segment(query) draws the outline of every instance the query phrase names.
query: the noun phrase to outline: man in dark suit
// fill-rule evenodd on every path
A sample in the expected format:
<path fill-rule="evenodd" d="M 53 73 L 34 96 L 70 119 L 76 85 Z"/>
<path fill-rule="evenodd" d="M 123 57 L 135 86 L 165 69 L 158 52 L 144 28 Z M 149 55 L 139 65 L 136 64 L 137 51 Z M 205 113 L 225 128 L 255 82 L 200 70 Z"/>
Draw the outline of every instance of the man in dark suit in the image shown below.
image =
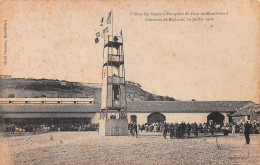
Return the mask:
<path fill-rule="evenodd" d="M 198 127 L 196 121 L 193 125 L 193 130 L 195 137 L 198 137 Z"/>
<path fill-rule="evenodd" d="M 11 131 L 13 135 L 15 131 L 15 125 L 13 124 L 11 128 Z"/>
<path fill-rule="evenodd" d="M 187 133 L 188 139 L 190 136 L 191 130 L 191 126 L 188 121 L 187 128 Z"/>
<path fill-rule="evenodd" d="M 174 136 L 174 126 L 172 122 L 169 127 L 170 137 L 172 140 Z"/>
<path fill-rule="evenodd" d="M 165 140 L 167 135 L 168 130 L 168 126 L 166 122 L 164 122 L 163 127 L 163 136 Z"/>
<path fill-rule="evenodd" d="M 133 126 L 133 138 L 135 135 L 137 139 L 138 128 L 136 127 L 138 127 L 136 123 L 134 121 Z"/>
<path fill-rule="evenodd" d="M 132 121 L 129 125 L 130 133 L 133 137 L 133 128 L 134 130 L 133 125 L 134 127 L 133 123 Z"/>
<path fill-rule="evenodd" d="M 248 144 L 250 143 L 250 137 L 249 136 L 250 132 L 251 124 L 247 123 L 249 122 L 247 120 L 244 126 L 244 133 L 247 145 Z"/>

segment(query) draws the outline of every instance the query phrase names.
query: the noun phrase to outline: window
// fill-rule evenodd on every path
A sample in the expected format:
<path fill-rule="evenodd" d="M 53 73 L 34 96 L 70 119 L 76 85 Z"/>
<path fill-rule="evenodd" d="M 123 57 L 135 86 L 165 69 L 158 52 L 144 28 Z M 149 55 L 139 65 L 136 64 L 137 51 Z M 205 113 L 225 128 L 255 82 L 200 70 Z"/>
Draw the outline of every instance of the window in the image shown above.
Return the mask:
<path fill-rule="evenodd" d="M 25 101 L 26 104 L 30 102 L 26 101 Z"/>
<path fill-rule="evenodd" d="M 116 119 L 116 115 L 112 115 L 111 114 L 110 119 Z"/>
<path fill-rule="evenodd" d="M 56 102 L 59 103 L 61 103 L 61 101 Z"/>
<path fill-rule="evenodd" d="M 74 101 L 74 104 L 78 103 L 76 102 L 78 101 Z"/>
<path fill-rule="evenodd" d="M 113 99 L 115 100 L 119 100 L 120 94 L 120 85 L 113 85 Z"/>
<path fill-rule="evenodd" d="M 94 102 L 91 101 L 88 103 L 92 104 Z"/>
<path fill-rule="evenodd" d="M 42 103 L 45 103 L 43 100 Z"/>
<path fill-rule="evenodd" d="M 135 122 L 136 124 L 137 120 L 137 116 L 135 115 L 131 115 L 130 119 L 131 117 L 131 122 Z"/>
<path fill-rule="evenodd" d="M 9 101 L 9 103 L 12 103 L 12 101 Z"/>

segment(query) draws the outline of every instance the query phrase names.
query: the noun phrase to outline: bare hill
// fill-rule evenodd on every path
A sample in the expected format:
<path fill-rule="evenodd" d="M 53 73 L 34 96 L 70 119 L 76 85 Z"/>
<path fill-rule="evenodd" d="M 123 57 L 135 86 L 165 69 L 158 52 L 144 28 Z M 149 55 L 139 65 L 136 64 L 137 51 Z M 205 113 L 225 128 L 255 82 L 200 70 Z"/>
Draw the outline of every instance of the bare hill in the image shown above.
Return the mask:
<path fill-rule="evenodd" d="M 32 98 L 41 97 L 47 97 L 52 98 L 56 97 L 67 98 L 71 98 L 80 97 L 78 98 L 87 97 L 95 97 L 96 101 L 100 102 L 101 89 L 98 84 L 96 85 L 89 85 L 77 82 L 71 82 L 62 80 L 62 81 L 58 80 L 48 79 L 32 79 L 16 78 L 11 79 L 0 79 L 0 97 L 15 97 L 19 98 L 24 97 Z M 171 97 L 155 95 L 146 91 L 142 90 L 141 85 L 133 82 L 127 81 L 126 84 L 127 96 L 127 100 L 136 101 L 175 101 L 175 99 Z"/>

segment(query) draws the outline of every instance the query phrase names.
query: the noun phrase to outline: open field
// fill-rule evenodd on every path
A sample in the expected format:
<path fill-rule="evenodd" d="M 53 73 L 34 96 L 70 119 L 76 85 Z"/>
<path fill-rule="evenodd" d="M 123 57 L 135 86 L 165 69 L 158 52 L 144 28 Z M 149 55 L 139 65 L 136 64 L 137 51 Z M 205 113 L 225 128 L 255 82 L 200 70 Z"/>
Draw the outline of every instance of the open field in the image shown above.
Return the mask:
<path fill-rule="evenodd" d="M 251 145 L 246 145 L 244 137 L 242 134 L 229 135 L 227 138 L 222 135 L 217 136 L 219 149 L 216 144 L 216 137 L 202 137 L 186 139 L 163 139 L 160 133 L 140 133 L 138 138 L 128 137 L 103 137 L 98 135 L 97 132 L 53 132 L 38 135 L 9 137 L 1 138 L 0 148 L 1 146 L 0 160 L 5 161 L 5 164 L 91 164 L 179 164 L 253 164 L 259 164 L 260 152 L 259 154 L 260 140 L 260 135 L 250 135 L 251 139 Z"/>

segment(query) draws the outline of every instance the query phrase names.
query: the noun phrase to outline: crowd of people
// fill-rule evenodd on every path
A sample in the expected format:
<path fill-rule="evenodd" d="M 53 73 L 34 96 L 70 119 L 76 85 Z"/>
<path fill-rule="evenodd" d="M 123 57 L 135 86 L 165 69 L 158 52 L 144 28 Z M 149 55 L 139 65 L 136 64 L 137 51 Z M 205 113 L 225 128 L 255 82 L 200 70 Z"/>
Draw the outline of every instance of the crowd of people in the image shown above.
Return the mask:
<path fill-rule="evenodd" d="M 215 131 L 216 126 L 213 124 L 208 125 L 206 122 L 204 125 L 195 123 L 188 123 L 182 122 L 180 123 L 155 123 L 151 124 L 147 123 L 142 125 L 137 125 L 137 130 L 143 132 L 141 131 L 150 132 L 162 132 L 165 139 L 167 135 L 169 132 L 170 138 L 174 138 L 174 137 L 178 139 L 180 138 L 184 138 L 185 136 L 190 137 L 191 133 L 195 134 L 194 135 L 194 136 L 198 136 L 198 133 L 204 132 L 205 133 L 211 133 L 213 136 Z M 132 135 L 131 131 L 131 128 L 133 128 L 133 123 L 130 123 L 130 132 Z M 135 122 L 134 125 L 136 125 Z"/>
<path fill-rule="evenodd" d="M 98 129 L 98 125 L 97 124 L 85 123 L 61 123 L 57 124 L 51 123 L 45 124 L 47 123 L 39 124 L 16 124 L 12 123 L 14 124 L 6 124 L 5 127 L 4 131 L 7 132 L 11 132 L 11 134 L 14 134 L 14 132 L 41 132 L 60 131 L 95 131 Z"/>
<path fill-rule="evenodd" d="M 232 123 L 234 124 L 218 125 L 213 123 L 215 122 L 211 121 L 208 123 L 201 124 L 201 123 L 197 124 L 196 122 L 190 124 L 188 121 L 187 125 L 185 122 L 177 123 L 155 123 L 151 124 L 147 123 L 142 125 L 138 124 L 135 122 L 131 122 L 129 125 L 130 134 L 134 137 L 134 135 L 137 139 L 137 135 L 139 131 L 154 132 L 160 132 L 162 133 L 164 138 L 166 139 L 168 132 L 171 139 L 176 138 L 176 139 L 183 138 L 189 138 L 191 135 L 192 132 L 196 138 L 200 132 L 201 133 L 205 134 L 203 135 L 207 137 L 209 132 L 211 136 L 213 136 L 217 133 L 221 132 L 226 136 L 230 133 L 234 134 L 237 133 L 243 133 L 245 137 L 246 141 L 246 145 L 250 143 L 250 139 L 249 135 L 254 133 L 255 134 L 259 134 L 260 127 L 259 123 L 253 122 L 253 123 L 246 121 L 248 122 L 238 124 Z"/>
<path fill-rule="evenodd" d="M 148 123 L 141 125 L 134 122 L 131 122 L 129 125 L 130 134 L 134 136 L 137 136 L 138 131 L 143 132 L 141 131 L 150 132 L 161 132 L 166 139 L 166 134 L 170 134 L 170 138 L 176 138 L 178 139 L 187 137 L 188 139 L 193 133 L 196 138 L 200 133 L 203 133 L 206 137 L 209 134 L 213 136 L 217 133 L 223 133 L 225 137 L 226 136 L 230 133 L 234 134 L 235 133 L 244 133 L 246 132 L 245 127 L 245 123 L 236 124 L 234 123 L 222 125 L 218 124 L 214 124 L 211 120 L 211 122 L 202 124 L 202 123 L 197 124 L 196 122 L 192 123 L 187 123 L 183 122 L 179 123 L 154 123 L 150 124 Z M 248 130 L 250 134 L 259 134 L 260 130 L 260 126 L 259 123 L 253 122 L 254 123 L 249 123 Z"/>
<path fill-rule="evenodd" d="M 248 145 L 250 140 L 249 134 L 260 134 L 260 126 L 259 122 L 247 122 L 238 124 L 232 123 L 228 123 L 224 125 L 215 124 L 211 121 L 208 123 L 201 123 L 197 124 L 196 122 L 192 123 L 187 123 L 183 122 L 179 123 L 154 123 L 150 124 L 148 123 L 140 125 L 135 122 L 131 122 L 129 125 L 130 135 L 137 137 L 138 133 L 143 131 L 148 132 L 161 132 L 165 139 L 169 133 L 169 138 L 174 138 L 178 139 L 182 138 L 197 137 L 200 133 L 205 135 L 203 136 L 213 136 L 217 133 L 223 133 L 225 137 L 230 133 L 234 134 L 239 133 L 244 134 Z M 94 131 L 98 130 L 98 124 L 93 124 L 84 122 L 74 123 L 69 123 L 63 122 L 65 123 L 56 123 L 31 124 L 33 123 L 27 124 L 5 124 L 5 131 L 13 134 L 16 132 L 38 132 L 61 131 Z"/>

